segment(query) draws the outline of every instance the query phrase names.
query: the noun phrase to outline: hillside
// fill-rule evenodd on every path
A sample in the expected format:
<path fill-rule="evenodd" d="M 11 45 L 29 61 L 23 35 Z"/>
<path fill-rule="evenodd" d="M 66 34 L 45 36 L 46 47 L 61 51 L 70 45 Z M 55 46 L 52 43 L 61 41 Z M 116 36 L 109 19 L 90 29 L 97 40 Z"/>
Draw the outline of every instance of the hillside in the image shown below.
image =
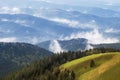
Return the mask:
<path fill-rule="evenodd" d="M 120 71 L 120 66 L 119 68 L 120 64 L 119 65 L 120 61 L 120 53 L 116 52 L 117 53 L 112 53 L 100 54 L 96 54 L 89 56 L 74 60 L 70 62 L 66 63 L 61 66 L 61 68 L 65 68 L 70 69 L 74 71 L 76 75 L 76 80 L 120 80 L 120 75 L 119 77 Z"/>
<path fill-rule="evenodd" d="M 38 47 L 37 46 L 25 43 L 0 43 L 0 76 L 2 76 L 9 73 L 10 72 L 15 70 L 23 66 L 31 63 L 32 62 L 40 60 L 42 58 L 47 57 L 45 56 L 50 56 L 52 53 L 42 48 Z"/>
<path fill-rule="evenodd" d="M 37 62 L 35 62 L 29 65 L 27 65 L 21 69 L 12 72 L 6 76 L 0 78 L 0 80 L 76 80 L 76 78 L 79 78 L 79 74 L 80 74 L 84 72 L 85 73 L 86 71 L 86 73 L 93 69 L 98 67 L 101 64 L 108 60 L 112 59 L 112 57 L 116 55 L 116 57 L 119 53 L 113 53 L 115 54 L 110 53 L 112 54 L 105 53 L 102 51 L 109 52 L 114 52 L 114 51 L 116 52 L 116 50 L 106 49 L 102 48 L 104 49 L 96 49 L 84 51 L 83 52 L 79 51 L 75 52 L 63 52 L 60 54 L 54 54 L 51 56 L 43 59 Z M 93 59 L 93 58 L 97 58 L 94 61 L 92 60 L 92 64 L 90 66 L 93 68 L 86 67 L 89 66 L 89 64 L 90 60 L 88 59 Z M 68 62 L 67 65 L 64 65 L 62 66 L 67 68 L 59 68 L 61 65 L 66 63 L 67 62 Z M 79 64 L 78 63 L 82 64 L 82 68 L 81 65 L 79 67 L 75 65 Z M 91 55 L 91 51 L 93 55 L 94 54 L 94 55 L 91 56 L 90 56 L 87 55 Z M 83 66 L 82 61 L 85 65 L 85 70 L 84 68 L 84 64 Z M 81 70 L 80 73 L 78 69 L 82 69 Z M 72 67 L 70 68 L 71 64 L 72 63 Z M 72 70 L 70 69 L 73 68 L 75 69 Z M 103 54 L 98 54 L 97 53 L 101 53 Z M 86 62 L 88 63 L 84 63 L 84 61 Z M 76 60 L 74 59 L 78 59 L 79 60 Z M 84 57 L 87 56 L 89 56 L 88 57 Z M 82 59 L 79 59 L 80 57 Z M 78 75 L 75 74 L 78 73 Z M 76 70 L 77 68 L 77 71 L 74 70 Z M 96 56 L 95 54 L 97 54 Z M 82 58 L 83 56 L 84 58 Z M 74 60 L 73 62 L 72 60 Z M 71 61 L 72 61 L 72 62 L 69 62 Z M 97 64 L 96 62 L 97 60 Z M 119 59 L 119 56 L 118 57 Z M 75 66 L 77 67 L 74 67 Z M 117 73 L 116 74 L 117 76 Z"/>

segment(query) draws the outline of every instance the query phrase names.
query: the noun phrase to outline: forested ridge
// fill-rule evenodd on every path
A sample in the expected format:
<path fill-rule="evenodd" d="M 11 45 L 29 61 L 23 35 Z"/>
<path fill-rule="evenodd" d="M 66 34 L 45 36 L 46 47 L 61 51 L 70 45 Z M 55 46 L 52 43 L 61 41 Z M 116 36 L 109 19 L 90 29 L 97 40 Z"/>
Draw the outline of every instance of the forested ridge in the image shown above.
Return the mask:
<path fill-rule="evenodd" d="M 55 54 L 50 57 L 46 58 L 43 59 L 38 62 L 36 62 L 30 65 L 25 66 L 24 68 L 17 71 L 13 72 L 1 79 L 2 80 L 76 80 L 75 77 L 76 74 L 72 71 L 68 69 L 60 69 L 59 66 L 64 63 L 68 62 L 75 59 L 90 55 L 99 53 L 112 52 L 117 52 L 120 50 L 111 49 L 99 48 L 101 49 L 95 48 L 97 49 L 93 49 L 85 51 L 81 51 L 73 52 L 69 51 L 67 52 L 63 52 L 59 54 Z"/>
<path fill-rule="evenodd" d="M 10 72 L 20 68 L 27 64 L 29 64 L 39 60 L 40 59 L 45 57 L 48 56 L 52 55 L 52 52 L 50 52 L 44 49 L 37 46 L 25 43 L 0 43 L 0 76 L 3 76 L 9 73 Z"/>

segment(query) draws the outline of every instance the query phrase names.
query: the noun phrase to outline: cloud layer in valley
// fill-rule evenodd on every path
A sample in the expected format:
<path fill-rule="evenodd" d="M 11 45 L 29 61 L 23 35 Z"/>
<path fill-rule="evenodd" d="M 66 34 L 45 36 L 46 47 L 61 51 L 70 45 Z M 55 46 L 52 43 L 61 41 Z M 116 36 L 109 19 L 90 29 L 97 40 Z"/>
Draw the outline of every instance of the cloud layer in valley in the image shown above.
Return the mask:
<path fill-rule="evenodd" d="M 107 33 L 120 33 L 120 30 L 115 29 L 111 28 L 107 29 L 104 31 Z"/>
<path fill-rule="evenodd" d="M 16 42 L 17 40 L 17 38 L 15 37 L 6 37 L 4 38 L 0 38 L 0 42 Z"/>
<path fill-rule="evenodd" d="M 100 33 L 98 29 L 94 29 L 93 31 L 87 32 L 83 32 L 73 33 L 69 36 L 63 38 L 62 36 L 61 40 L 62 38 L 66 40 L 67 40 L 75 38 L 84 38 L 88 39 L 89 43 L 95 44 L 108 43 L 116 43 L 120 41 L 116 38 L 112 38 L 106 37 L 101 33 Z"/>
<path fill-rule="evenodd" d="M 100 28 L 97 24 L 95 20 L 91 20 L 90 22 L 85 23 L 81 23 L 77 21 L 65 19 L 55 18 L 54 20 L 54 18 L 51 20 L 65 24 L 67 24 L 69 28 L 70 27 L 76 28 L 87 29 L 91 29 L 91 31 L 84 31 L 80 32 L 72 33 L 68 36 L 64 37 L 66 36 L 61 36 L 60 39 L 65 40 L 69 40 L 75 38 L 84 38 L 88 39 L 89 43 L 95 44 L 108 43 L 115 43 L 119 42 L 119 39 L 112 37 L 113 38 L 107 37 L 102 33 L 102 30 L 100 33 L 99 28 Z M 108 33 L 118 33 L 119 31 L 120 30 L 116 30 L 112 28 L 108 28 L 110 29 L 105 29 L 105 32 Z"/>
<path fill-rule="evenodd" d="M 51 41 L 51 44 L 49 46 L 49 50 L 55 53 L 63 52 L 64 51 L 61 47 L 58 41 L 56 40 Z"/>
<path fill-rule="evenodd" d="M 23 13 L 20 8 L 16 7 L 12 7 L 12 8 L 5 6 L 4 6 L 0 8 L 0 14 L 16 14 Z"/>
<path fill-rule="evenodd" d="M 91 20 L 91 21 L 86 23 L 82 23 L 76 20 L 72 20 L 61 18 L 52 18 L 54 19 L 50 19 L 50 20 L 64 24 L 65 24 L 69 25 L 66 27 L 79 28 L 85 29 L 88 28 L 93 28 L 91 29 L 96 28 L 97 28 L 96 21 L 95 20 Z"/>

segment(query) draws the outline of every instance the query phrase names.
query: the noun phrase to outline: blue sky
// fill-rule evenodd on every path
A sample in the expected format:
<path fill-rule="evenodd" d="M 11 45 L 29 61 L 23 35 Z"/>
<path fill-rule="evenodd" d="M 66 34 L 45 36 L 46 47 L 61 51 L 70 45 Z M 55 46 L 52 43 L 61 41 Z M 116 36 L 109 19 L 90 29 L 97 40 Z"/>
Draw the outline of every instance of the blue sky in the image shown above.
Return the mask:
<path fill-rule="evenodd" d="M 47 1 L 55 3 L 69 4 L 75 4 L 73 5 L 78 4 L 76 5 L 83 4 L 97 4 L 95 3 L 100 4 L 98 3 L 105 4 L 119 4 L 120 2 L 120 0 L 36 0 L 39 1 Z"/>
<path fill-rule="evenodd" d="M 69 4 L 84 4 L 82 3 L 86 4 L 90 4 L 101 3 L 106 4 L 104 3 L 109 4 L 119 4 L 120 2 L 120 0 L 19 0 L 21 1 L 17 0 L 8 0 L 10 1 L 6 0 L 0 0 L 0 2 L 8 2 L 15 1 L 19 2 L 28 1 L 44 1 L 56 3 Z"/>
<path fill-rule="evenodd" d="M 2 4 L 0 6 L 7 5 L 5 6 L 10 5 L 18 5 L 16 6 L 21 5 L 26 5 L 26 4 L 30 5 L 31 3 L 31 1 L 33 1 L 32 4 L 34 4 L 34 1 L 38 1 L 47 2 L 61 4 L 73 5 L 86 6 L 94 6 L 98 5 L 96 6 L 110 5 L 119 5 L 120 4 L 120 0 L 0 0 L 0 4 Z"/>

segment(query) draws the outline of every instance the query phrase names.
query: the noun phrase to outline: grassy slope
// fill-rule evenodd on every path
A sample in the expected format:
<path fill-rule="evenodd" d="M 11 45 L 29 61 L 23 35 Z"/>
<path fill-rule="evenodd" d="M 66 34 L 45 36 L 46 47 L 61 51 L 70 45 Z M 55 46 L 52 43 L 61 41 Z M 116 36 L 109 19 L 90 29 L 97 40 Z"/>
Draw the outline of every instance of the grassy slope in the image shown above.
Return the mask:
<path fill-rule="evenodd" d="M 68 68 L 72 70 L 76 73 L 76 80 L 120 80 L 120 75 L 119 77 L 120 71 L 120 53 L 109 53 L 105 54 L 98 54 L 85 57 L 78 59 L 72 61 L 62 65 L 61 68 Z M 95 67 L 91 68 L 90 65 L 90 61 L 93 60 L 94 60 L 96 65 Z"/>

